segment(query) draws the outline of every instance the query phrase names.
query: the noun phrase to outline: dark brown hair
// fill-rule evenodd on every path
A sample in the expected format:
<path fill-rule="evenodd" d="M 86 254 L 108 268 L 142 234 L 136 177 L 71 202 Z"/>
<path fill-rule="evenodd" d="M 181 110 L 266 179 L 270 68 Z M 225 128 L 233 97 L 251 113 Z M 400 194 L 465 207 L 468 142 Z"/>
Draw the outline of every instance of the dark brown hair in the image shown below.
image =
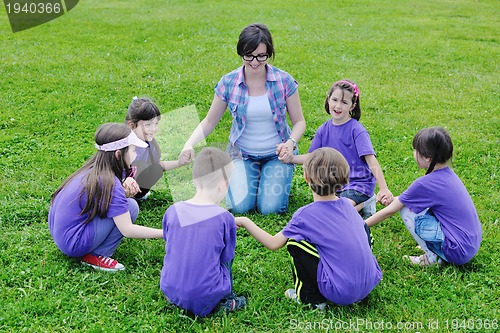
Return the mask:
<path fill-rule="evenodd" d="M 156 117 L 160 117 L 161 115 L 159 109 L 156 105 L 151 99 L 147 98 L 134 98 L 128 108 L 128 111 L 125 120 L 127 122 L 132 122 L 135 126 L 141 120 L 145 121 L 150 120 Z"/>
<path fill-rule="evenodd" d="M 426 172 L 427 175 L 434 170 L 435 165 L 445 163 L 452 158 L 453 152 L 453 146 L 451 138 L 448 132 L 444 128 L 438 127 L 428 127 L 430 128 L 425 128 L 419 131 L 415 136 L 412 143 L 413 148 L 423 157 L 430 158 L 431 162 Z"/>
<path fill-rule="evenodd" d="M 274 58 L 274 48 L 271 34 L 266 25 L 258 23 L 254 23 L 249 25 L 243 29 L 239 36 L 239 39 L 237 45 L 237 54 L 242 57 L 242 56 L 250 54 L 262 43 L 262 44 L 266 45 L 267 50 L 267 54 L 269 58 Z"/>
<path fill-rule="evenodd" d="M 325 102 L 325 111 L 330 115 L 329 100 L 334 90 L 337 89 L 348 91 L 353 94 L 352 103 L 356 105 L 350 112 L 350 116 L 355 119 L 359 121 L 361 116 L 361 110 L 359 96 L 359 90 L 356 85 L 356 84 L 350 81 L 346 80 L 342 80 L 334 83 L 329 90 L 326 97 Z M 357 94 L 356 92 L 357 89 Z"/>

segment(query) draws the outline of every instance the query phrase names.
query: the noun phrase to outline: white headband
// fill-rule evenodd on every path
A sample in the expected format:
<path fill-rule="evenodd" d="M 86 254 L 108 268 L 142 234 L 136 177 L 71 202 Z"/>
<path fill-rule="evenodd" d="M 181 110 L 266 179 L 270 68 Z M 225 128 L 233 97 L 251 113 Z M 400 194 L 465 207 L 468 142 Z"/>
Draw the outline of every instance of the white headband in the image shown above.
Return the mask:
<path fill-rule="evenodd" d="M 110 151 L 114 151 L 133 145 L 144 148 L 148 146 L 149 145 L 145 142 L 139 139 L 136 134 L 132 131 L 131 132 L 126 138 L 125 138 L 112 142 L 101 145 L 95 144 L 95 146 L 98 150 L 107 152 Z"/>

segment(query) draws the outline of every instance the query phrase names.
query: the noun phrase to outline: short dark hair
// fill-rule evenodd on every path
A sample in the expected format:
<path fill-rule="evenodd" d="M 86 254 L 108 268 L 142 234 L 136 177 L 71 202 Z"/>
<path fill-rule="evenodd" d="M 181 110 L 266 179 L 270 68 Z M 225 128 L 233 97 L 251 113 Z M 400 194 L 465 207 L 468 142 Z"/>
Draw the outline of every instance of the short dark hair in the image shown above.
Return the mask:
<path fill-rule="evenodd" d="M 334 193 L 348 183 L 349 177 L 349 164 L 340 152 L 330 147 L 323 147 L 315 150 L 308 157 L 303 166 L 304 173 L 312 190 L 320 196 L 326 196 Z"/>
<path fill-rule="evenodd" d="M 230 174 L 230 168 L 232 161 L 228 153 L 213 147 L 208 147 L 203 149 L 200 153 L 198 153 L 194 161 L 192 174 L 193 181 L 197 187 L 210 187 L 214 186 L 223 179 L 229 182 Z"/>
<path fill-rule="evenodd" d="M 434 168 L 437 163 L 445 163 L 452 158 L 453 152 L 453 144 L 449 134 L 443 127 L 429 127 L 421 130 L 415 135 L 411 146 L 423 157 L 430 158 L 431 162 L 426 172 L 428 174 L 433 171 Z"/>
<path fill-rule="evenodd" d="M 262 44 L 266 45 L 268 57 L 273 58 L 274 56 L 274 48 L 271 34 L 269 30 L 266 25 L 258 23 L 254 23 L 247 26 L 241 31 L 237 45 L 237 54 L 241 57 L 245 55 L 250 54 L 262 43 Z"/>

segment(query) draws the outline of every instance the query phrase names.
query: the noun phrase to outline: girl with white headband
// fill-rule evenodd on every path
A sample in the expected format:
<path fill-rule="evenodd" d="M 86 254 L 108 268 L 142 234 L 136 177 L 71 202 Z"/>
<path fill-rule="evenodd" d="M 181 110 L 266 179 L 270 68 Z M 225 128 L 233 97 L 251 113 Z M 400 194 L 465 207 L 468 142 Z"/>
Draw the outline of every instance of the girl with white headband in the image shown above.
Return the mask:
<path fill-rule="evenodd" d="M 162 238 L 163 234 L 161 229 L 150 228 L 133 224 L 138 215 L 139 207 L 136 201 L 130 197 L 135 195 L 139 191 L 139 187 L 132 178 L 126 177 L 130 169 L 130 165 L 136 156 L 135 147 L 146 147 L 146 143 L 138 138 L 134 132 L 124 124 L 109 123 L 102 125 L 95 133 L 95 146 L 98 150 L 84 165 L 65 180 L 59 188 L 53 193 L 48 218 L 50 232 L 58 248 L 69 257 L 81 257 L 81 263 L 97 269 L 108 271 L 116 271 L 125 269 L 124 265 L 111 258 L 123 237 L 136 238 Z"/>

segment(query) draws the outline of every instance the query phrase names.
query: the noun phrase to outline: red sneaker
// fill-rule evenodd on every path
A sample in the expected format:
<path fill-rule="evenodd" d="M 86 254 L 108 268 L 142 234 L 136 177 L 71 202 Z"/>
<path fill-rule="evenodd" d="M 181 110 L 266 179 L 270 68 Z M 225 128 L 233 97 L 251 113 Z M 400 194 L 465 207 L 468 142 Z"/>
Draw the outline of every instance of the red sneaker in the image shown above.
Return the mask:
<path fill-rule="evenodd" d="M 92 254 L 88 254 L 83 256 L 81 260 L 82 264 L 93 267 L 94 269 L 98 269 L 100 270 L 113 272 L 125 269 L 124 265 L 120 264 L 119 262 L 114 259 L 108 257 L 102 256 L 97 256 Z"/>

